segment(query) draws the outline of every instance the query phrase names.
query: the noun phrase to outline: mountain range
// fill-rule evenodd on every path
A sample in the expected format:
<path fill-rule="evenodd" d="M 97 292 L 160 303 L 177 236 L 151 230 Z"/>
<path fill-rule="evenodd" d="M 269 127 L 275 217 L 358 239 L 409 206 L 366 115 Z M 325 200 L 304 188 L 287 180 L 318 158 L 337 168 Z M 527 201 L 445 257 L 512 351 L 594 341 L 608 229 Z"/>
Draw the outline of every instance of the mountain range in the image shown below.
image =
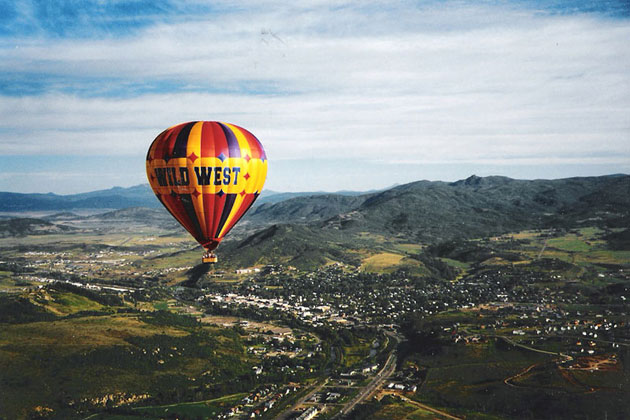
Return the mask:
<path fill-rule="evenodd" d="M 597 225 L 606 228 L 628 228 L 630 224 L 630 176 L 620 174 L 607 176 L 571 178 L 552 180 L 519 180 L 497 176 L 483 177 L 473 176 L 456 182 L 420 181 L 394 187 L 383 191 L 328 193 L 285 193 L 269 192 L 263 195 L 221 247 L 224 252 L 231 252 L 244 266 L 283 258 L 295 265 L 316 265 L 329 260 L 350 260 L 357 256 L 352 253 L 361 248 L 373 249 L 385 240 L 421 244 L 438 243 L 454 239 L 468 239 L 538 228 L 566 228 Z M 111 219 L 163 223 L 170 218 L 153 195 L 147 184 L 129 188 L 119 188 L 74 195 L 0 193 L 0 211 L 60 210 L 65 212 L 48 217 L 48 221 L 61 223 L 73 215 L 66 210 L 78 208 L 93 208 L 126 209 L 94 216 L 101 220 Z"/>
<path fill-rule="evenodd" d="M 144 207 L 157 208 L 162 206 L 155 197 L 148 184 L 144 184 L 128 188 L 116 187 L 110 189 L 70 195 L 58 195 L 53 193 L 41 194 L 28 194 L 8 192 L 0 192 L 0 212 L 50 211 L 74 210 L 79 209 L 120 209 L 130 207 Z"/>
<path fill-rule="evenodd" d="M 114 187 L 109 189 L 77 194 L 61 195 L 50 193 L 43 194 L 39 193 L 26 193 L 0 192 L 0 212 L 51 211 L 94 209 L 104 209 L 108 210 L 135 207 L 162 208 L 148 184 L 142 184 L 128 188 Z M 306 196 L 317 196 L 331 194 L 326 192 L 278 192 L 270 190 L 264 190 L 255 203 L 256 206 L 267 203 L 277 203 L 288 199 Z M 364 194 L 367 192 L 349 191 L 340 191 L 333 194 L 341 196 L 355 196 Z"/>
<path fill-rule="evenodd" d="M 354 196 L 326 195 L 299 197 L 272 204 L 264 204 L 252 210 L 244 220 L 268 227 L 241 241 L 228 242 L 222 249 L 241 257 L 246 265 L 259 262 L 267 256 L 289 249 L 285 254 L 293 265 L 316 264 L 325 259 L 335 260 L 341 253 L 346 261 L 356 258 L 350 250 L 379 248 L 384 240 L 421 244 L 433 244 L 451 240 L 485 237 L 524 230 L 545 228 L 562 229 L 584 226 L 599 226 L 603 228 L 628 228 L 630 224 L 630 176 L 624 175 L 573 178 L 554 180 L 517 180 L 505 177 L 480 177 L 474 176 L 453 183 L 421 181 L 403 185 L 385 191 Z"/>
<path fill-rule="evenodd" d="M 292 222 L 315 223 L 318 228 L 328 230 L 335 229 L 350 232 L 368 231 L 413 238 L 424 241 L 446 239 L 454 235 L 470 237 L 488 234 L 495 234 L 527 228 L 551 227 L 555 224 L 574 224 L 583 219 L 598 218 L 609 224 L 627 225 L 630 205 L 630 175 L 617 175 L 549 180 L 517 180 L 505 177 L 479 177 L 474 175 L 466 179 L 450 183 L 443 182 L 419 181 L 392 188 L 385 191 L 354 196 L 324 195 L 294 198 L 273 204 L 262 204 L 252 211 L 247 219 L 259 223 L 279 223 Z"/>

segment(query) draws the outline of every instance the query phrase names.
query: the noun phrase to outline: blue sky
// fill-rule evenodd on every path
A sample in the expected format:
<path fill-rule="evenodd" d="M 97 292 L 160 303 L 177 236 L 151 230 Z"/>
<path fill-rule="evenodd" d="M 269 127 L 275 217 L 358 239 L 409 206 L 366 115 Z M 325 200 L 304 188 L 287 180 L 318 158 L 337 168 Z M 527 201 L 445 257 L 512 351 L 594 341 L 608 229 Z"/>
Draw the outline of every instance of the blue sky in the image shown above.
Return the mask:
<path fill-rule="evenodd" d="M 20 1 L 0 1 L 0 191 L 70 193 L 145 183 L 144 155 L 153 138 L 167 126 L 190 120 L 220 120 L 246 127 L 260 138 L 270 159 L 267 188 L 280 191 L 367 190 L 423 179 L 452 181 L 472 175 L 501 175 L 528 179 L 630 173 L 630 4 L 626 1 L 416 1 L 360 2 L 309 0 L 292 6 L 280 1 Z"/>

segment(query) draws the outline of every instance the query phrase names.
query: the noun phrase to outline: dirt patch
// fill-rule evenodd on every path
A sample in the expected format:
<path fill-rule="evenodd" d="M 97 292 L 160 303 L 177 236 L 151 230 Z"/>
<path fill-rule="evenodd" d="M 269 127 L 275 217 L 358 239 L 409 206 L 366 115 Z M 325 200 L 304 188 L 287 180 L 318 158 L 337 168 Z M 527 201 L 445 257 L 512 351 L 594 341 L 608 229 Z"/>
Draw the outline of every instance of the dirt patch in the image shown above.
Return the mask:
<path fill-rule="evenodd" d="M 615 355 L 600 355 L 602 356 L 581 357 L 576 359 L 575 363 L 564 369 L 575 370 L 600 371 L 617 371 L 620 369 L 620 365 Z"/>
<path fill-rule="evenodd" d="M 266 323 L 246 320 L 237 317 L 223 316 L 218 316 L 206 315 L 201 318 L 202 323 L 213 324 L 225 327 L 231 327 L 236 325 L 240 325 L 244 329 L 248 331 L 253 331 L 262 332 L 271 331 L 277 335 L 288 335 L 293 332 L 290 328 L 278 326 L 270 323 Z"/>

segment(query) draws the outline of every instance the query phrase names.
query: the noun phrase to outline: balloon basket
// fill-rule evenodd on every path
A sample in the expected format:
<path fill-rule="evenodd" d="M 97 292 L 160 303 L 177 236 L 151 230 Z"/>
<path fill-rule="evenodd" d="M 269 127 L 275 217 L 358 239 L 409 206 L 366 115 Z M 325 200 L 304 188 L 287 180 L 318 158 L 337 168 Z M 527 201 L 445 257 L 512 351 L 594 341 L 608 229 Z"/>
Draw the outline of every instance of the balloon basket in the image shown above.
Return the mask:
<path fill-rule="evenodd" d="M 210 252 L 206 252 L 202 257 L 202 262 L 205 264 L 213 264 L 217 263 L 218 259 L 216 255 L 215 254 Z"/>

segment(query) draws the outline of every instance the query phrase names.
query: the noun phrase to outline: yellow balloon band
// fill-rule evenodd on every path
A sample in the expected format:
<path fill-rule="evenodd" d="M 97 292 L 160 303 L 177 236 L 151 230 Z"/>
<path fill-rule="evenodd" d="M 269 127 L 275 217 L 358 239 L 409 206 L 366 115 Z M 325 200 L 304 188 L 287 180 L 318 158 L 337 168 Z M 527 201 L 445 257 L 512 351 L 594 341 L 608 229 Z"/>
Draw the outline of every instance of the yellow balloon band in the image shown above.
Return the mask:
<path fill-rule="evenodd" d="M 209 158 L 197 159 L 195 164 L 190 164 L 189 159 L 178 158 L 167 161 L 155 159 L 147 163 L 147 170 L 152 189 L 161 194 L 167 194 L 173 191 L 180 193 L 192 193 L 196 190 L 200 192 L 217 194 L 221 191 L 227 194 L 252 193 L 259 193 L 262 187 L 260 180 L 264 181 L 267 170 L 267 162 L 260 159 L 229 158 L 222 161 L 217 158 Z"/>

